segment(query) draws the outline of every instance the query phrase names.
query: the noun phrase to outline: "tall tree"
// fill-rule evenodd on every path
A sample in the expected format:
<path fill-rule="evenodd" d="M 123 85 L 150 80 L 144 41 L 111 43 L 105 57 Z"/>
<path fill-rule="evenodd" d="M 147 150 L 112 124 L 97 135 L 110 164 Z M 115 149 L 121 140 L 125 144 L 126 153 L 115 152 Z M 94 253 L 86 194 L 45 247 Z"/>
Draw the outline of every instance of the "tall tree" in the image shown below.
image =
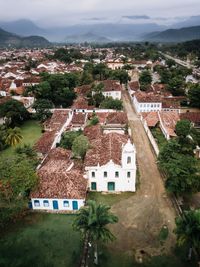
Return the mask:
<path fill-rule="evenodd" d="M 192 211 L 185 211 L 182 217 L 177 217 L 175 221 L 176 222 L 176 226 L 175 233 L 177 236 L 177 240 L 179 245 L 187 244 L 188 245 L 196 251 L 198 255 L 199 258 L 200 254 L 200 210 L 196 210 Z"/>
<path fill-rule="evenodd" d="M 87 206 L 80 209 L 74 221 L 74 228 L 84 234 L 89 236 L 89 241 L 90 239 L 94 246 L 94 261 L 97 265 L 98 263 L 98 241 L 100 241 L 105 242 L 114 240 L 115 237 L 107 227 L 108 224 L 113 224 L 117 222 L 118 220 L 117 216 L 116 216 L 110 212 L 110 207 L 106 205 L 102 204 L 98 204 L 94 201 L 91 200 L 87 202 Z"/>
<path fill-rule="evenodd" d="M 27 120 L 30 116 L 28 112 L 22 103 L 16 100 L 12 99 L 8 101 L 1 105 L 0 106 L 0 117 L 2 117 L 6 118 L 6 123 L 11 126 L 16 126 L 23 123 L 26 119 Z"/>
<path fill-rule="evenodd" d="M 196 85 L 192 85 L 192 86 L 188 92 L 188 96 L 190 101 L 190 105 L 193 107 L 195 107 L 200 108 L 200 85 L 198 84 L 194 84 Z"/>
<path fill-rule="evenodd" d="M 16 127 L 12 129 L 13 128 L 11 128 L 7 130 L 7 135 L 5 141 L 6 144 L 11 146 L 15 146 L 21 142 L 23 138 L 22 134 L 21 136 L 21 132 L 20 128 Z"/>

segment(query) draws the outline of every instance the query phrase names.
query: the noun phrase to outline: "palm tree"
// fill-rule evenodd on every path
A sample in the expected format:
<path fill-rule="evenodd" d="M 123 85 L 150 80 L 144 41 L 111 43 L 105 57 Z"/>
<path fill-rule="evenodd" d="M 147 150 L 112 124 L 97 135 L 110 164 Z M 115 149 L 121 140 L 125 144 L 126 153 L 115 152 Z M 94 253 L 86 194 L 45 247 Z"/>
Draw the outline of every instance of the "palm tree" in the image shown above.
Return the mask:
<path fill-rule="evenodd" d="M 11 146 L 15 146 L 21 142 L 23 138 L 21 134 L 21 132 L 20 128 L 16 127 L 14 128 L 12 128 L 8 129 L 5 141 L 6 144 Z"/>
<path fill-rule="evenodd" d="M 116 216 L 110 212 L 110 207 L 106 205 L 102 204 L 98 204 L 94 201 L 91 200 L 87 202 L 87 206 L 80 209 L 77 215 L 73 225 L 74 225 L 75 230 L 81 231 L 84 235 L 84 236 L 88 236 L 90 241 L 93 243 L 94 247 L 94 260 L 95 264 L 98 264 L 98 252 L 97 245 L 98 241 L 102 241 L 105 242 L 114 240 L 115 238 L 114 236 L 106 226 L 109 224 L 113 224 L 117 222 L 118 220 L 117 216 Z"/>
<path fill-rule="evenodd" d="M 190 251 L 192 251 L 192 249 L 196 252 L 199 257 L 200 253 L 200 210 L 196 210 L 192 211 L 185 211 L 183 215 L 183 217 L 180 217 L 176 218 L 176 226 L 175 233 L 177 236 L 177 241 L 179 245 L 187 244 L 191 247 Z M 191 258 L 191 253 L 189 253 L 189 254 Z"/>

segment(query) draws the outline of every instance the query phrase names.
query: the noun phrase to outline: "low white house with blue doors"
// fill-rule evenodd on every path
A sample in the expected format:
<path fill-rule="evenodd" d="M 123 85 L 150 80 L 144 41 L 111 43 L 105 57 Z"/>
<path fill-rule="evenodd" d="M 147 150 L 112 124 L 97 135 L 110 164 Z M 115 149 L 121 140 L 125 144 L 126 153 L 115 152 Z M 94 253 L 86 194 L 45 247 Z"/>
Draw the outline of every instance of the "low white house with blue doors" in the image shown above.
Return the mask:
<path fill-rule="evenodd" d="M 38 188 L 31 195 L 31 205 L 32 209 L 37 210 L 45 210 L 58 212 L 61 211 L 75 211 L 79 209 L 84 206 L 87 188 L 87 180 L 83 177 L 83 173 L 81 169 L 77 164 L 72 161 L 71 156 L 71 151 L 66 150 L 61 148 L 55 148 L 50 151 L 47 157 L 38 171 L 39 183 Z"/>
<path fill-rule="evenodd" d="M 85 166 L 86 176 L 88 180 L 88 186 L 91 191 L 106 192 L 114 193 L 115 192 L 135 192 L 136 188 L 136 150 L 134 144 L 132 144 L 128 136 L 128 135 L 116 133 L 104 133 L 96 139 L 92 141 L 91 148 L 87 153 L 85 159 Z"/>

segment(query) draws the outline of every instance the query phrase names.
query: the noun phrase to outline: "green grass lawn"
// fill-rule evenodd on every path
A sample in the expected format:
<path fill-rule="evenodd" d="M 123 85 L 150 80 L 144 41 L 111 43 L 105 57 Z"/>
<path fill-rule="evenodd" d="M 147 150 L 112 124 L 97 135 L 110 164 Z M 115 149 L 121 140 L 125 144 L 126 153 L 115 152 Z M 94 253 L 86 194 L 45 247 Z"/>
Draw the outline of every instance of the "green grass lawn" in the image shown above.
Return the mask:
<path fill-rule="evenodd" d="M 5 267 L 76 267 L 80 260 L 81 246 L 80 234 L 73 231 L 72 224 L 75 215 L 57 214 L 36 213 L 32 213 L 19 222 L 13 227 L 5 232 L 0 240 L 0 266 Z"/>
<path fill-rule="evenodd" d="M 128 192 L 117 194 L 103 194 L 99 192 L 89 192 L 88 195 L 87 199 L 90 200 L 94 200 L 98 203 L 100 203 L 105 204 L 111 206 L 115 204 L 120 201 L 120 200 L 129 198 L 129 197 L 133 196 L 134 193 L 130 192 Z"/>
<path fill-rule="evenodd" d="M 28 121 L 27 121 L 20 127 L 23 138 L 22 142 L 14 148 L 12 147 L 10 147 L 5 150 L 0 152 L 0 156 L 9 156 L 13 155 L 14 151 L 16 147 L 21 146 L 25 144 L 30 144 L 31 146 L 39 139 L 42 134 L 41 129 L 42 129 L 40 123 L 34 120 L 30 120 Z"/>

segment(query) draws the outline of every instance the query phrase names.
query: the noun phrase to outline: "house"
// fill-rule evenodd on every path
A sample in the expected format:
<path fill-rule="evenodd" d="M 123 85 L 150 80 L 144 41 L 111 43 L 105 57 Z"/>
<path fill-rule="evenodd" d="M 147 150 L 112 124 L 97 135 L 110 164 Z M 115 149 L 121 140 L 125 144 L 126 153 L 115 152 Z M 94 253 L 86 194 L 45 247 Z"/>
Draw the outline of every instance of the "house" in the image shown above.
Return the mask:
<path fill-rule="evenodd" d="M 115 133 L 109 133 L 107 134 L 99 134 L 98 138 L 90 140 L 91 144 L 91 148 L 87 151 L 84 164 L 85 166 L 86 176 L 88 180 L 88 186 L 91 191 L 106 192 L 122 192 L 129 191 L 133 192 L 137 189 L 135 187 L 136 179 L 136 151 L 135 146 L 131 142 L 127 135 Z"/>
<path fill-rule="evenodd" d="M 180 118 L 185 120 L 189 120 L 193 125 L 196 128 L 200 128 L 200 113 L 198 112 L 188 112 L 180 114 Z"/>
<path fill-rule="evenodd" d="M 133 82 L 129 82 L 128 85 L 128 90 L 130 95 L 132 95 L 133 94 L 139 90 L 140 90 L 140 86 L 138 81 L 131 81 Z"/>
<path fill-rule="evenodd" d="M 164 135 L 167 140 L 168 140 L 172 137 L 176 137 L 175 128 L 177 123 L 180 119 L 179 113 L 175 111 L 161 111 L 157 113 L 159 114 L 158 115 L 160 123 L 160 128 Z"/>
<path fill-rule="evenodd" d="M 180 114 L 176 111 L 156 111 L 158 112 L 141 113 L 141 119 L 144 125 L 148 126 L 150 128 L 156 127 L 158 125 L 160 128 L 165 138 L 168 140 L 171 138 L 176 137 L 175 128 L 177 123 L 180 119 Z"/>
<path fill-rule="evenodd" d="M 104 97 L 112 97 L 114 99 L 119 99 L 120 101 L 121 97 L 121 94 L 122 88 L 119 82 L 115 80 L 104 80 L 106 81 L 101 81 L 101 83 L 103 86 L 102 91 L 102 95 L 103 93 Z M 97 92 L 95 92 L 93 90 L 92 95 L 93 95 Z"/>
<path fill-rule="evenodd" d="M 79 113 L 74 112 L 73 115 L 71 123 L 72 130 L 76 131 L 81 130 L 83 130 L 84 129 L 86 125 L 87 119 L 88 114 L 87 113 L 83 113 L 79 112 Z"/>
<path fill-rule="evenodd" d="M 107 118 L 106 116 L 105 122 L 103 126 L 103 132 L 106 133 L 115 132 L 119 133 L 124 134 L 127 128 L 128 122 L 127 114 L 124 112 L 111 112 L 113 113 L 108 113 Z"/>
<path fill-rule="evenodd" d="M 133 104 L 136 111 L 138 113 L 144 112 L 159 111 L 162 109 L 162 104 L 161 97 L 158 95 L 153 94 L 155 93 L 148 93 L 140 91 L 139 91 L 135 93 L 133 97 Z"/>
<path fill-rule="evenodd" d="M 32 208 L 35 210 L 45 210 L 58 212 L 59 211 L 75 211 L 84 206 L 86 196 L 87 186 L 87 180 L 83 176 L 83 172 L 81 168 L 77 163 L 73 162 L 71 158 L 72 156 L 70 151 L 60 148 L 53 148 L 50 152 L 40 168 L 37 173 L 39 177 L 39 183 L 38 187 L 36 191 L 31 193 L 31 198 Z"/>

